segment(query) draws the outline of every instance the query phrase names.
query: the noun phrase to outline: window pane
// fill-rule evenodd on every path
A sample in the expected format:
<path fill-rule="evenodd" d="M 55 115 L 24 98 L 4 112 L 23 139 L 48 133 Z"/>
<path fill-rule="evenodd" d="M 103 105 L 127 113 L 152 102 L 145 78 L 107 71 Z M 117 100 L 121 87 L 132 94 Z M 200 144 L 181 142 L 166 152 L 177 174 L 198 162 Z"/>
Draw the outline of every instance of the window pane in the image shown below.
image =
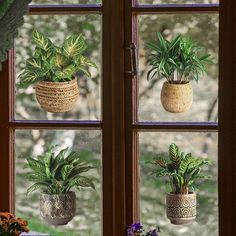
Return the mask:
<path fill-rule="evenodd" d="M 214 236 L 218 235 L 218 175 L 217 147 L 218 137 L 217 133 L 176 133 L 172 132 L 164 133 L 156 133 L 139 133 L 140 153 L 140 201 L 141 221 L 147 229 L 152 226 L 156 227 L 156 225 L 160 226 L 163 235 L 174 236 L 188 235 L 193 236 L 199 235 L 204 236 Z M 189 225 L 176 226 L 170 223 L 166 216 L 165 203 L 166 193 L 169 192 L 169 184 L 162 178 L 155 178 L 151 173 L 153 169 L 152 165 L 146 163 L 158 154 L 167 153 L 169 146 L 172 143 L 177 144 L 181 150 L 187 153 L 191 152 L 192 155 L 210 159 L 213 163 L 208 167 L 206 168 L 204 173 L 211 176 L 211 179 L 204 181 L 198 181 L 197 190 L 197 215 L 196 222 Z"/>
<path fill-rule="evenodd" d="M 87 77 L 82 73 L 78 74 L 79 79 L 78 80 L 80 94 L 78 99 L 74 105 L 72 110 L 64 113 L 53 113 L 45 112 L 40 106 L 36 100 L 34 85 L 24 88 L 16 87 L 16 111 L 15 118 L 21 120 L 58 120 L 65 119 L 97 120 L 101 119 L 101 36 L 101 21 L 102 19 L 100 15 L 61 15 L 43 16 L 25 16 L 25 24 L 20 28 L 18 36 L 15 43 L 16 49 L 16 68 L 17 76 L 21 73 L 25 65 L 25 60 L 29 58 L 34 47 L 32 40 L 32 33 L 34 28 L 47 35 L 55 44 L 62 45 L 63 41 L 69 36 L 73 34 L 83 34 L 86 40 L 87 48 L 84 55 L 95 62 L 99 68 L 97 69 L 90 67 L 90 71 L 92 75 L 91 79 Z M 19 79 L 17 78 L 16 82 L 18 83 Z"/>
<path fill-rule="evenodd" d="M 171 15 L 146 15 L 138 16 L 139 59 L 139 108 L 138 112 L 139 116 L 139 120 L 146 121 L 192 121 L 196 122 L 209 121 L 216 121 L 218 116 L 217 104 L 218 98 L 218 15 L 213 14 L 209 15 L 186 15 L 175 14 Z M 191 82 L 193 87 L 193 102 L 191 107 L 187 112 L 181 113 L 171 113 L 164 110 L 160 100 L 160 96 L 162 85 L 165 80 L 163 79 L 159 81 L 155 78 L 151 80 L 147 81 L 147 73 L 150 68 L 148 62 L 150 51 L 146 46 L 146 42 L 153 42 L 157 41 L 157 32 L 161 32 L 166 38 L 170 39 L 180 34 L 186 37 L 190 37 L 195 43 L 204 48 L 203 53 L 209 53 L 213 58 L 214 64 L 207 65 L 207 73 L 199 79 L 198 83 L 194 81 Z"/>
<path fill-rule="evenodd" d="M 51 0 L 33 0 L 31 3 L 31 5 L 44 4 L 49 4 L 47 5 L 52 4 L 93 4 L 100 3 L 103 1 L 101 0 L 55 0 L 57 1 Z"/>
<path fill-rule="evenodd" d="M 16 215 L 23 218 L 29 222 L 29 227 L 32 232 L 43 233 L 50 233 L 54 235 L 66 235 L 75 236 L 82 235 L 101 236 L 102 218 L 102 208 L 101 204 L 102 200 L 102 187 L 101 183 L 102 179 L 101 160 L 101 131 L 82 131 L 68 130 L 64 131 L 34 130 L 23 130 L 19 131 L 16 131 L 16 169 Z M 64 226 L 51 226 L 44 222 L 40 215 L 39 208 L 39 202 L 40 190 L 33 193 L 28 197 L 26 197 L 26 189 L 31 186 L 31 183 L 25 179 L 24 174 L 29 172 L 24 167 L 26 163 L 26 158 L 30 156 L 35 157 L 42 154 L 51 144 L 55 145 L 59 145 L 58 150 L 63 148 L 70 147 L 70 150 L 77 151 L 79 152 L 82 159 L 96 167 L 83 174 L 84 176 L 91 177 L 96 187 L 96 191 L 89 188 L 83 188 L 79 191 L 75 190 L 77 201 L 76 213 L 74 219 Z"/>
<path fill-rule="evenodd" d="M 215 4 L 219 3 L 219 0 L 139 0 L 140 4 Z"/>

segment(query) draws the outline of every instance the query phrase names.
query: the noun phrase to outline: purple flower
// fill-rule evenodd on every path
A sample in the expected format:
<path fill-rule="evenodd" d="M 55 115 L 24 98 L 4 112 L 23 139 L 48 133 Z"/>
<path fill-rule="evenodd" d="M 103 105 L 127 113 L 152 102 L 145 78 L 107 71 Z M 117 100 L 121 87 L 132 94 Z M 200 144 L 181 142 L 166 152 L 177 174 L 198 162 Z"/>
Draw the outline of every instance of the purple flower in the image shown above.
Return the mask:
<path fill-rule="evenodd" d="M 158 232 L 159 233 L 160 232 L 159 228 L 159 226 L 157 230 L 155 229 L 146 233 L 145 235 L 144 233 L 143 226 L 139 223 L 135 223 L 126 228 L 125 234 L 126 232 L 125 236 L 159 236 Z"/>
<path fill-rule="evenodd" d="M 143 226 L 139 223 L 135 223 L 133 224 L 128 227 L 127 226 L 126 232 L 126 236 L 133 236 L 137 235 L 138 236 L 142 236 L 140 235 L 143 230 Z"/>

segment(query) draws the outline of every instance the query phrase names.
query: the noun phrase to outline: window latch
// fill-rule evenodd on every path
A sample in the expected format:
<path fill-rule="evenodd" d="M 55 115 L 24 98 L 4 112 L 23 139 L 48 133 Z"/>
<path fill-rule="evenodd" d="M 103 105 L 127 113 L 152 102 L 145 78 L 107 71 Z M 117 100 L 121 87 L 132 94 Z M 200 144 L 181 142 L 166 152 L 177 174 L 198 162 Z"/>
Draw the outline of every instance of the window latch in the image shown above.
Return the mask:
<path fill-rule="evenodd" d="M 131 70 L 130 71 L 126 71 L 126 73 L 131 74 L 133 78 L 134 77 L 137 76 L 138 73 L 137 68 L 137 45 L 136 47 L 135 43 L 131 43 L 126 49 L 130 51 L 131 66 Z"/>

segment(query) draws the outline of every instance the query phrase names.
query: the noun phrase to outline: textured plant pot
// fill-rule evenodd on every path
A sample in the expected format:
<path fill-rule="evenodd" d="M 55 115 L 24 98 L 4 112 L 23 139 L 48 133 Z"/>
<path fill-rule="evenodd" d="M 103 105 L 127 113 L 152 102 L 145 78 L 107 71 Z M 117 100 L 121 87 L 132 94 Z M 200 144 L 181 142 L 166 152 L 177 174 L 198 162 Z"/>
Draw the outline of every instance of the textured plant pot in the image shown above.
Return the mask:
<path fill-rule="evenodd" d="M 182 194 L 176 194 L 169 193 L 166 197 L 166 210 L 167 216 L 170 220 L 172 224 L 180 225 L 193 223 L 192 222 L 196 219 L 196 193 Z"/>
<path fill-rule="evenodd" d="M 64 194 L 56 195 L 58 194 L 51 195 L 45 194 L 41 194 L 40 197 L 40 213 L 42 217 L 48 224 L 55 225 L 64 225 L 68 223 L 68 222 L 72 220 L 75 214 L 76 204 L 76 197 L 75 193 L 71 191 L 70 193 Z"/>
<path fill-rule="evenodd" d="M 36 90 L 36 97 L 38 102 L 45 111 L 54 113 L 65 112 L 71 110 L 74 104 L 77 100 L 79 95 L 79 90 L 77 82 L 77 79 L 73 79 L 72 81 L 64 82 L 55 82 L 41 81 L 37 84 L 35 88 Z"/>
<path fill-rule="evenodd" d="M 190 82 L 183 84 L 171 84 L 167 82 L 164 82 L 162 87 L 161 94 L 161 102 L 165 110 L 172 113 L 181 113 L 186 111 L 191 107 L 193 98 L 192 86 Z"/>

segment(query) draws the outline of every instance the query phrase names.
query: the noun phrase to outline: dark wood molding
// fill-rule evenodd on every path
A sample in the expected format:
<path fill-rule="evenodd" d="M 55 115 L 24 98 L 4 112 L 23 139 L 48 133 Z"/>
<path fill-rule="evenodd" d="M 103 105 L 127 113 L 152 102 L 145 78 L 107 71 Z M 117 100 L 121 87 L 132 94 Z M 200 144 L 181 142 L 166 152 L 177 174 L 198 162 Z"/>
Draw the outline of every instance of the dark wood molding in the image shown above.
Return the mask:
<path fill-rule="evenodd" d="M 232 0 L 221 0 L 220 17 L 219 59 L 219 127 L 219 162 L 218 166 L 219 170 L 219 219 L 220 229 L 219 236 L 229 236 L 236 235 L 236 190 L 236 147 L 235 143 L 236 137 L 236 66 L 235 68 L 236 60 L 236 1 Z"/>
<path fill-rule="evenodd" d="M 190 14 L 215 14 L 219 12 L 219 4 L 167 4 L 169 5 L 163 4 L 159 4 L 161 5 L 137 5 L 133 7 L 133 13 L 142 14 Z"/>
<path fill-rule="evenodd" d="M 103 8 L 101 4 L 85 4 L 83 5 L 30 5 L 29 8 L 29 15 L 55 15 L 64 14 L 62 15 L 71 14 L 101 14 Z"/>
<path fill-rule="evenodd" d="M 102 127 L 102 122 L 100 121 L 86 121 L 66 120 L 55 120 L 57 121 L 51 120 L 39 120 L 41 121 L 35 120 L 26 120 L 22 121 L 16 120 L 18 121 L 11 121 L 9 124 L 10 127 L 16 129 L 88 129 L 92 130 L 101 129 Z"/>
<path fill-rule="evenodd" d="M 14 152 L 14 131 L 9 126 L 9 120 L 11 120 L 13 115 L 13 100 L 14 93 L 11 88 L 14 80 L 14 51 L 10 50 L 8 54 L 8 60 L 3 63 L 2 71 L 0 71 L 1 84 L 0 89 L 0 108 L 1 112 L 0 121 L 0 148 L 1 152 L 0 159 L 0 187 L 1 191 L 0 202 L 0 211 L 14 212 L 15 204 L 15 175 Z"/>
<path fill-rule="evenodd" d="M 218 132 L 218 123 L 216 122 L 138 122 L 133 125 L 134 129 L 138 131 L 145 131 L 149 132 L 152 131 L 154 132 L 162 131 L 174 132 L 172 131 L 192 132 Z"/>

